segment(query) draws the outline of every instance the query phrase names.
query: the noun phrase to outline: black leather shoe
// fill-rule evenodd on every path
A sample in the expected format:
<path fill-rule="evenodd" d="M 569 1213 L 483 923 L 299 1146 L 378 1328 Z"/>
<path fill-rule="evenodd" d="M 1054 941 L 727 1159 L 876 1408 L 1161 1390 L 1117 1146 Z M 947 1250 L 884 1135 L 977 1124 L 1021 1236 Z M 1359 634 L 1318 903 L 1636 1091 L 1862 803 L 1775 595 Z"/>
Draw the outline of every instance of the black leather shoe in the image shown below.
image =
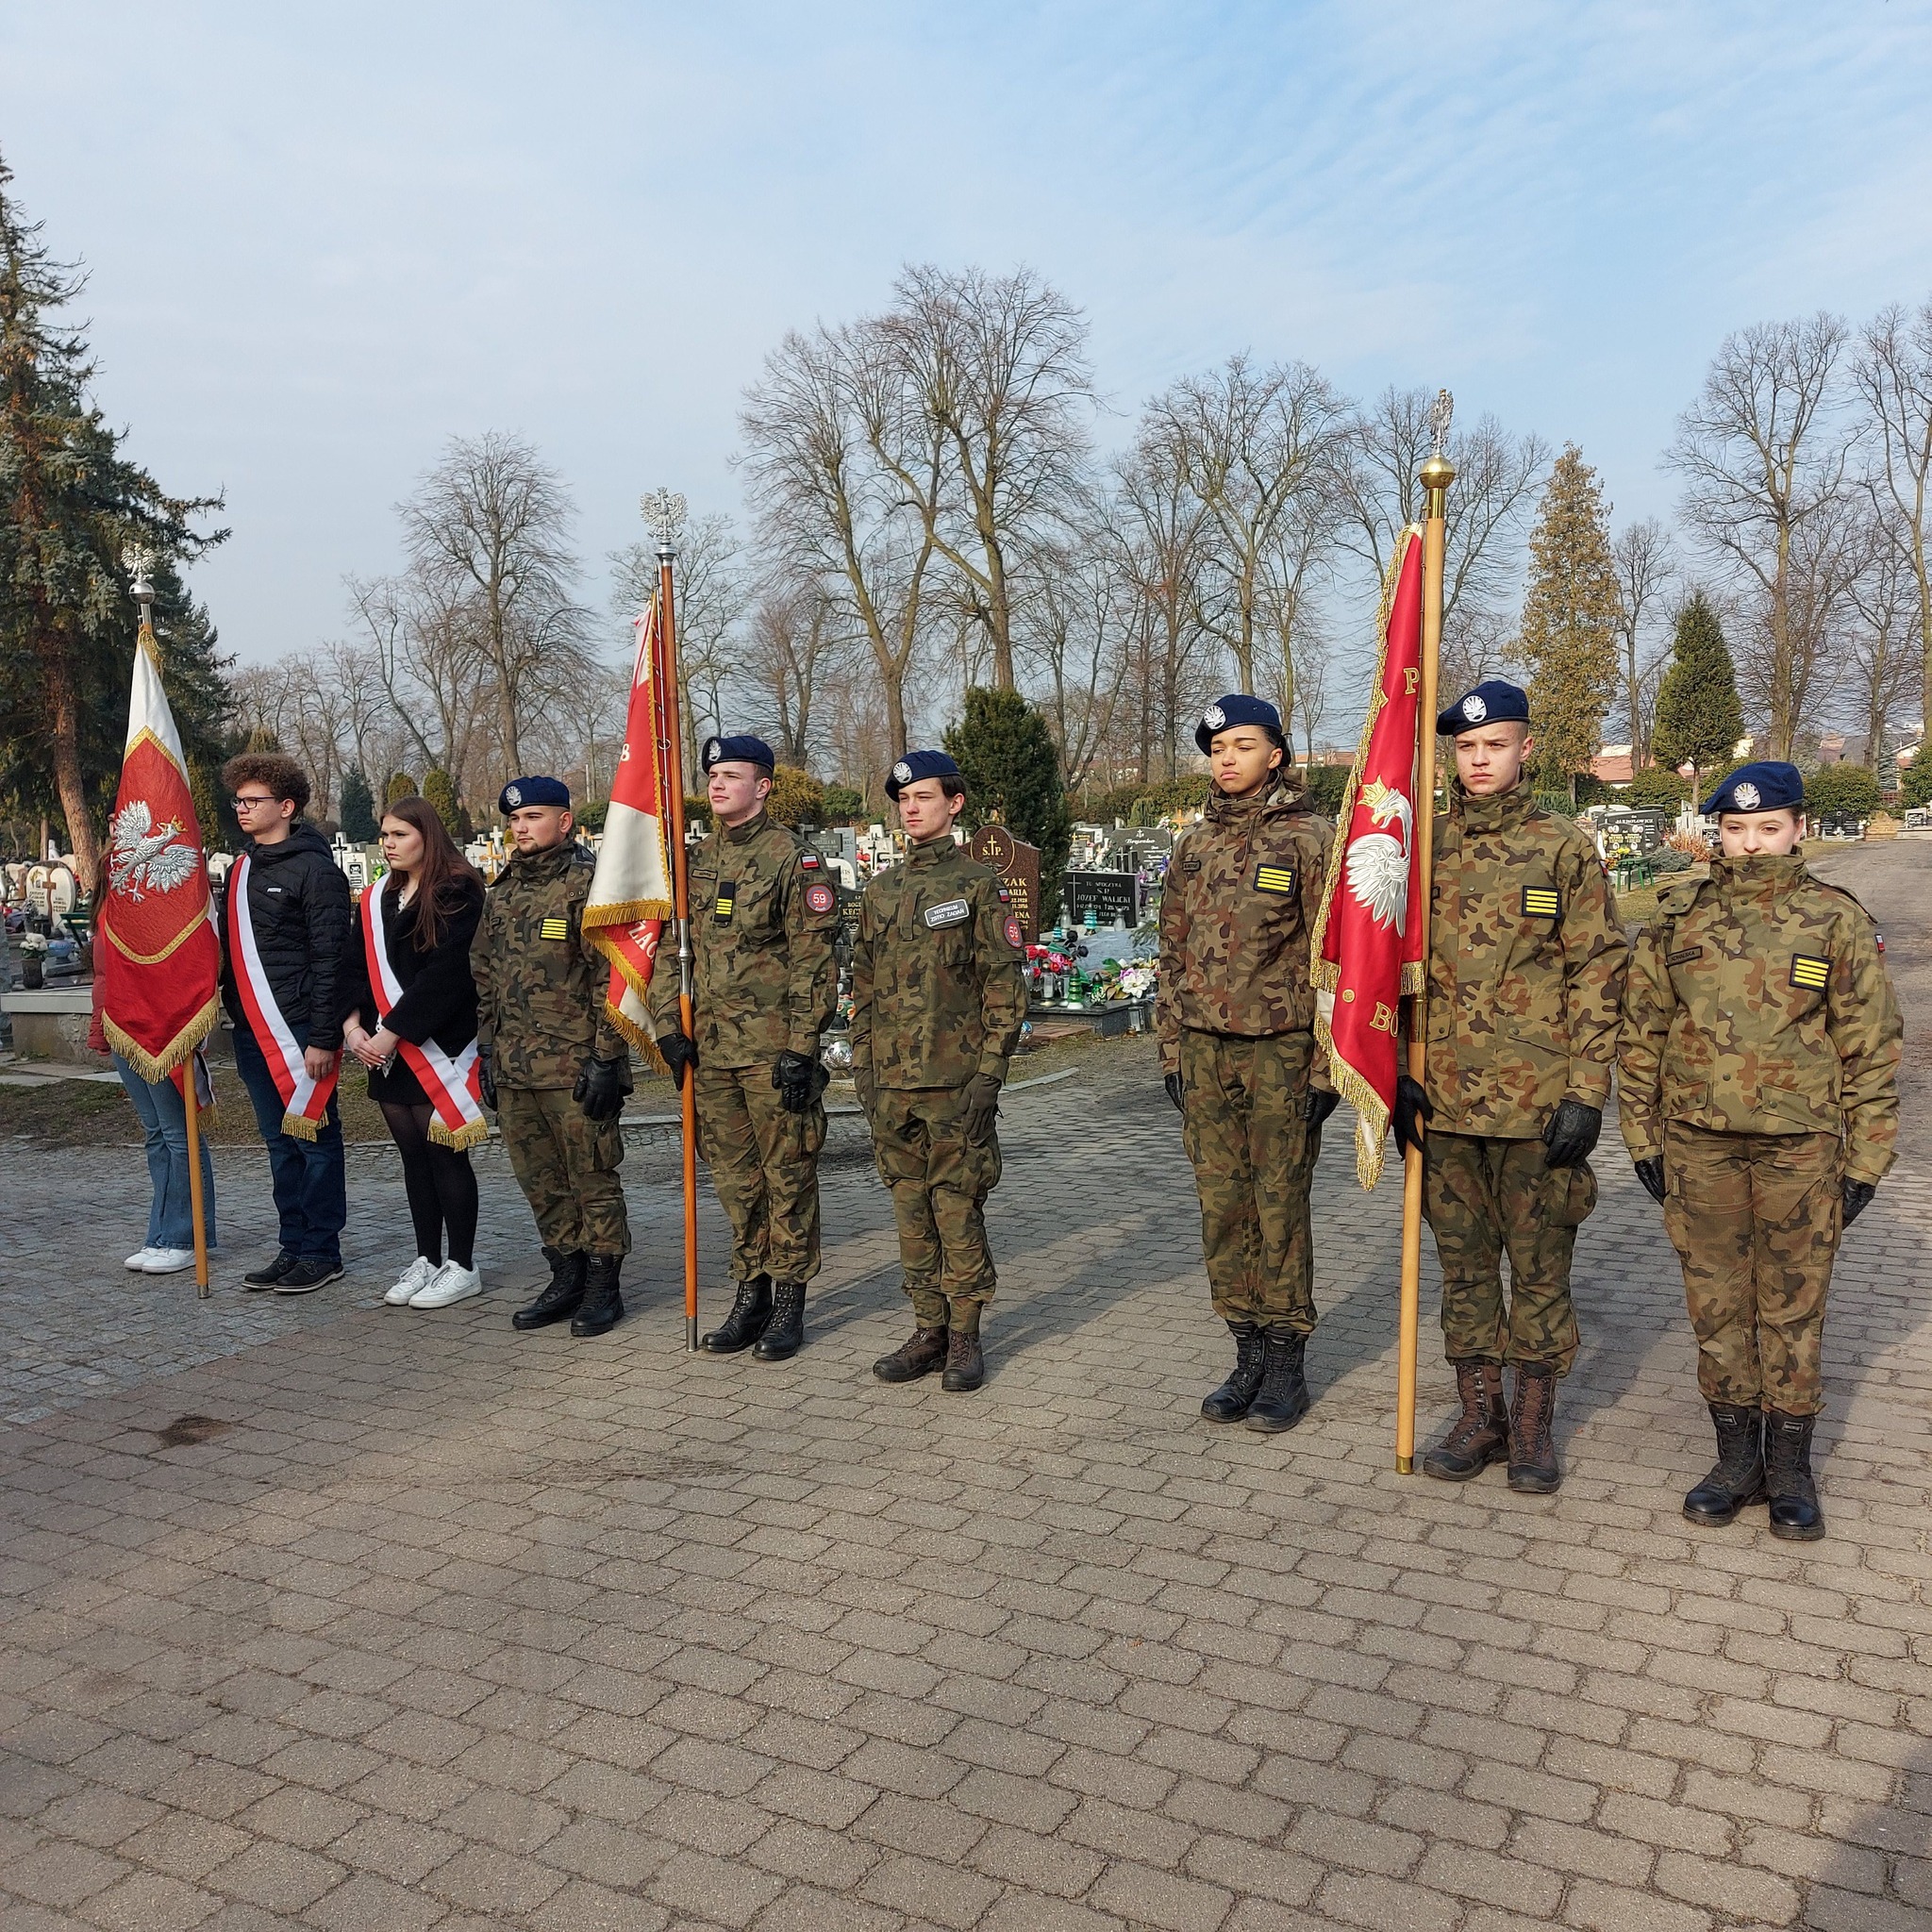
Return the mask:
<path fill-rule="evenodd" d="M 1808 1457 L 1816 1418 L 1770 1410 L 1765 1413 L 1763 1444 L 1765 1485 L 1770 1502 L 1770 1533 L 1782 1540 L 1811 1541 L 1822 1539 L 1826 1531 Z"/>
<path fill-rule="evenodd" d="M 618 1285 L 623 1257 L 610 1255 L 594 1255 L 588 1257 L 583 1300 L 571 1324 L 571 1335 L 581 1339 L 608 1334 L 623 1318 L 625 1312 Z"/>
<path fill-rule="evenodd" d="M 875 1377 L 883 1382 L 896 1384 L 919 1379 L 945 1362 L 948 1352 L 948 1329 L 942 1326 L 934 1328 L 919 1327 L 898 1349 L 875 1361 L 873 1368 Z"/>
<path fill-rule="evenodd" d="M 243 1275 L 244 1287 L 251 1291 L 260 1291 L 270 1290 L 299 1265 L 297 1257 L 290 1251 L 282 1250 L 267 1264 Z"/>
<path fill-rule="evenodd" d="M 1307 1336 L 1297 1333 L 1264 1333 L 1264 1356 L 1259 1387 L 1243 1418 L 1246 1427 L 1262 1432 L 1280 1432 L 1292 1428 L 1306 1414 L 1311 1405 L 1303 1369 Z"/>
<path fill-rule="evenodd" d="M 806 1297 L 806 1285 L 802 1282 L 780 1282 L 773 1289 L 771 1319 L 753 1352 L 756 1360 L 775 1361 L 790 1358 L 801 1349 L 804 1339 L 803 1320 Z"/>
<path fill-rule="evenodd" d="M 583 1300 L 588 1257 L 582 1254 L 568 1254 L 546 1247 L 541 1251 L 552 1269 L 551 1280 L 528 1305 L 512 1312 L 512 1326 L 521 1331 L 533 1330 L 571 1318 Z"/>
<path fill-rule="evenodd" d="M 1762 1455 L 1762 1416 L 1757 1407 L 1712 1403 L 1708 1408 L 1716 1431 L 1719 1457 L 1717 1464 L 1685 1497 L 1682 1514 L 1693 1524 L 1723 1527 L 1734 1521 L 1742 1507 L 1767 1500 Z"/>
<path fill-rule="evenodd" d="M 1202 1401 L 1201 1413 L 1208 1421 L 1230 1424 L 1244 1418 L 1260 1386 L 1266 1344 L 1261 1331 L 1254 1323 L 1227 1324 L 1236 1342 L 1237 1361 L 1227 1379 Z"/>
<path fill-rule="evenodd" d="M 699 1348 L 707 1352 L 726 1354 L 739 1353 L 758 1342 L 765 1332 L 772 1316 L 772 1288 L 769 1276 L 761 1274 L 737 1285 L 733 1306 L 721 1326 L 700 1337 Z"/>
<path fill-rule="evenodd" d="M 300 1259 L 274 1283 L 272 1292 L 282 1295 L 298 1295 L 310 1292 L 341 1278 L 344 1271 L 340 1261 L 306 1258 Z"/>

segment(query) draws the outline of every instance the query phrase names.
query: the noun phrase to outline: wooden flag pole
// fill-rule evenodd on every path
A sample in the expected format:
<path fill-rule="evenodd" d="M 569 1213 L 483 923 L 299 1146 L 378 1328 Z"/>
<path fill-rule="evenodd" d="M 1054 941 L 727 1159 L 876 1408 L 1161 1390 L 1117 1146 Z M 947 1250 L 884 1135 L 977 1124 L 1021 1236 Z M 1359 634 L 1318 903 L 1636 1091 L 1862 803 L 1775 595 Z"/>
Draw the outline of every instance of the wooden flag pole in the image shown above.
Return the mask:
<path fill-rule="evenodd" d="M 201 1156 L 198 1096 L 198 1065 L 196 1053 L 192 1049 L 185 1066 L 184 1091 L 187 1153 L 197 1293 L 199 1299 L 208 1298 L 211 1293 L 207 1248 L 206 1217 Z"/>
<path fill-rule="evenodd" d="M 1421 987 L 1410 1002 L 1407 1071 L 1418 1083 L 1424 1079 L 1432 902 L 1435 742 L 1443 596 L 1446 494 L 1456 473 L 1440 449 L 1421 465 L 1420 476 L 1425 491 L 1420 709 L 1418 731 L 1416 804 L 1419 908 L 1423 970 Z M 1401 1271 L 1395 1468 L 1402 1474 L 1413 1474 L 1419 1325 L 1424 1162 L 1420 1149 L 1406 1148 Z"/>
<path fill-rule="evenodd" d="M 674 595 L 675 520 L 666 512 L 659 512 L 659 630 L 664 713 L 668 721 L 666 762 L 675 922 L 679 976 L 680 1024 L 687 1039 L 693 1038 L 693 958 L 691 936 L 679 684 Z M 696 1144 L 694 1072 L 688 1069 L 681 1086 L 682 1172 L 685 1224 L 685 1300 L 688 1351 L 695 1352 L 698 1345 L 698 1283 Z M 684 501 L 658 494 L 659 502 L 675 501 L 681 514 Z"/>

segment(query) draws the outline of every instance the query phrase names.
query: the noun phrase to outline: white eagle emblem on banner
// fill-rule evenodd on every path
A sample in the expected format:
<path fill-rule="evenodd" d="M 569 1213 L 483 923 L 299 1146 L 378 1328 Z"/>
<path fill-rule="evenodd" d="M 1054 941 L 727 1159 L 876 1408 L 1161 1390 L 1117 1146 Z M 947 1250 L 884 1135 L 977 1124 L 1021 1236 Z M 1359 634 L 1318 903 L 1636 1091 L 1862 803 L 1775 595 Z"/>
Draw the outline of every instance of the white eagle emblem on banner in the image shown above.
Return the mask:
<path fill-rule="evenodd" d="M 194 846 L 180 841 L 183 827 L 175 820 L 154 829 L 151 809 L 145 801 L 134 800 L 115 814 L 110 823 L 109 878 L 112 890 L 126 892 L 135 902 L 144 899 L 148 889 L 164 894 L 194 876 L 201 858 Z"/>
<path fill-rule="evenodd" d="M 1362 787 L 1358 799 L 1375 825 L 1396 824 L 1396 832 L 1370 832 L 1355 840 L 1348 850 L 1345 877 L 1352 894 L 1378 924 L 1393 924 L 1398 934 L 1406 934 L 1412 809 L 1405 795 L 1373 779 Z"/>

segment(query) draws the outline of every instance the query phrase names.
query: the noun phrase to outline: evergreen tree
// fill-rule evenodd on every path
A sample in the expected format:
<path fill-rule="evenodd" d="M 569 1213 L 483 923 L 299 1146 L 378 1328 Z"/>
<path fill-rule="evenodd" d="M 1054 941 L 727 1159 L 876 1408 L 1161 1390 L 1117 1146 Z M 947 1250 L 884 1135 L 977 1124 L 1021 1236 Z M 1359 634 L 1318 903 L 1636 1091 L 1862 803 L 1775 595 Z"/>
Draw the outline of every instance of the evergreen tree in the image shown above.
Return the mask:
<path fill-rule="evenodd" d="M 220 501 L 174 498 L 122 453 L 122 440 L 89 396 L 93 373 L 82 330 L 60 316 L 85 284 L 73 265 L 56 261 L 10 192 L 11 173 L 0 159 L 0 788 L 23 811 L 57 810 L 64 820 L 85 890 L 98 883 L 101 824 L 118 775 L 137 621 L 123 553 L 137 544 L 169 566 L 198 555 L 226 533 L 200 536 L 192 521 Z M 191 758 L 204 757 L 229 710 L 207 614 L 189 602 L 177 575 L 157 569 L 157 625 L 170 692 Z"/>
<path fill-rule="evenodd" d="M 411 774 L 399 771 L 391 774 L 385 787 L 384 797 L 385 806 L 391 805 L 402 798 L 421 794 L 417 783 Z"/>
<path fill-rule="evenodd" d="M 774 771 L 773 789 L 768 796 L 766 808 L 774 822 L 794 829 L 803 825 L 823 826 L 825 822 L 825 788 L 821 781 L 804 769 L 780 763 Z"/>
<path fill-rule="evenodd" d="M 452 837 L 460 841 L 467 836 L 461 829 L 462 814 L 454 781 L 445 770 L 438 766 L 425 773 L 422 795 L 435 809 Z"/>
<path fill-rule="evenodd" d="M 1041 905 L 1058 906 L 1059 883 L 1072 844 L 1072 819 L 1064 792 L 1058 752 L 1045 719 L 1016 691 L 974 688 L 967 690 L 963 719 L 944 732 L 944 747 L 958 763 L 968 789 L 963 822 L 970 831 L 995 820 L 1041 852 Z"/>
<path fill-rule="evenodd" d="M 1690 762 L 1699 775 L 1728 760 L 1744 731 L 1732 658 L 1716 611 L 1700 589 L 1683 608 L 1676 621 L 1672 658 L 1657 692 L 1651 747 L 1659 763 L 1674 768 Z"/>
<path fill-rule="evenodd" d="M 1574 444 L 1567 446 L 1553 467 L 1531 541 L 1530 575 L 1523 610 L 1520 649 L 1532 673 L 1529 692 L 1538 773 L 1549 790 L 1562 789 L 1574 808 L 1576 774 L 1586 771 L 1600 743 L 1603 720 L 1618 686 L 1621 596 L 1607 532 L 1607 512 L 1595 474 Z"/>
<path fill-rule="evenodd" d="M 343 838 L 353 843 L 371 843 L 378 837 L 379 826 L 375 814 L 373 794 L 366 776 L 358 766 L 351 766 L 345 773 L 341 781 L 339 805 L 341 828 Z"/>

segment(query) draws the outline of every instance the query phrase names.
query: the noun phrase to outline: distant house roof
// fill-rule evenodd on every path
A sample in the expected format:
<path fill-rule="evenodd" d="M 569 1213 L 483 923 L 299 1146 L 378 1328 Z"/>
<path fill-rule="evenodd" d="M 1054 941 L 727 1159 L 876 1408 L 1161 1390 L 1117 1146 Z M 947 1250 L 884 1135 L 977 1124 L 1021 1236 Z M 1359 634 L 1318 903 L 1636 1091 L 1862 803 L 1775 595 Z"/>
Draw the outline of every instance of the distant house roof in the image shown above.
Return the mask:
<path fill-rule="evenodd" d="M 1590 774 L 1604 784 L 1627 785 L 1633 777 L 1633 747 L 1628 744 L 1614 746 L 1605 746 L 1591 759 Z"/>

